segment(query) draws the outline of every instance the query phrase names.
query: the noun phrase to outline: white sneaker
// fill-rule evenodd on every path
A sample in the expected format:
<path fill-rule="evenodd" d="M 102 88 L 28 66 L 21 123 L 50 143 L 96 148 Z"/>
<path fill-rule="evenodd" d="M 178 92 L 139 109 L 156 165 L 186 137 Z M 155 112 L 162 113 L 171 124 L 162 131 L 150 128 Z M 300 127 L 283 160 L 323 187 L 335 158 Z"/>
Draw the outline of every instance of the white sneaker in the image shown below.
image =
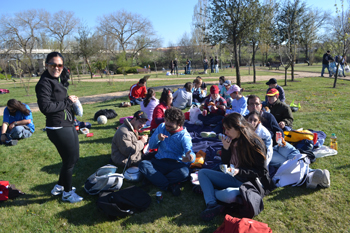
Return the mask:
<path fill-rule="evenodd" d="M 320 184 L 321 187 L 326 188 L 330 187 L 330 172 L 326 169 L 323 170 L 324 177 L 323 175 L 323 180 Z"/>
<path fill-rule="evenodd" d="M 324 174 L 322 170 L 320 169 L 316 169 L 316 170 L 308 174 L 308 176 L 306 182 L 306 187 L 309 188 L 314 189 L 316 188 L 318 184 L 322 183 L 322 182 L 324 178 Z"/>
<path fill-rule="evenodd" d="M 62 196 L 62 200 L 67 202 L 74 203 L 79 202 L 83 200 L 83 198 L 78 195 L 72 190 L 70 192 L 66 192 L 64 191 Z"/>
<path fill-rule="evenodd" d="M 201 137 L 204 138 L 212 138 L 216 137 L 216 133 L 212 131 L 210 132 L 206 132 L 204 131 L 200 133 Z"/>
<path fill-rule="evenodd" d="M 51 194 L 57 196 L 55 195 L 59 195 L 62 194 L 64 190 L 64 186 L 63 186 L 56 184 L 52 190 L 51 189 Z M 76 189 L 75 187 L 71 187 L 73 188 L 71 189 L 75 191 Z"/>

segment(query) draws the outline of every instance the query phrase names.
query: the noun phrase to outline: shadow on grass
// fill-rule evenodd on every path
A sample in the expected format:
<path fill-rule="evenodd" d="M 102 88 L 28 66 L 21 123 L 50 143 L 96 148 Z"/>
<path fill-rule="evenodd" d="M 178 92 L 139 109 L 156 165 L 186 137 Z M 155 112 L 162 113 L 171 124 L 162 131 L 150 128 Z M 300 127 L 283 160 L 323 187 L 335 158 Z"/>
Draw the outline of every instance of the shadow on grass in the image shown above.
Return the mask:
<path fill-rule="evenodd" d="M 320 190 L 320 188 L 312 189 L 306 188 L 306 186 L 305 184 L 299 187 L 291 187 L 293 186 L 281 188 L 274 190 L 270 196 L 273 196 L 269 199 L 272 200 L 276 200 L 281 201 L 295 198 L 299 196 L 309 195 Z"/>

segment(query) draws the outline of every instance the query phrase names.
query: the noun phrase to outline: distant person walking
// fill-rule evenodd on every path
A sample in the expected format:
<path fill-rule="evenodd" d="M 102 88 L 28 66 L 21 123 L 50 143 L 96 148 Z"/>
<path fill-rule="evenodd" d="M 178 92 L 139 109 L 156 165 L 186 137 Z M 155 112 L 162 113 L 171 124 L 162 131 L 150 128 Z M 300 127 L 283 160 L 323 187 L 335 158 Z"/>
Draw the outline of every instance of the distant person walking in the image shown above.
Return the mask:
<path fill-rule="evenodd" d="M 322 66 L 321 77 L 325 77 L 323 76 L 325 68 L 327 68 L 327 69 L 329 73 L 329 77 L 332 77 L 332 72 L 330 71 L 329 64 L 332 61 L 334 61 L 331 55 L 330 56 L 330 52 L 329 50 L 323 55 Z"/>
<path fill-rule="evenodd" d="M 204 69 L 204 74 L 207 74 L 208 65 L 208 61 L 206 57 L 205 56 L 203 61 Z"/>
<path fill-rule="evenodd" d="M 176 57 L 173 63 L 174 67 L 174 73 L 177 74 L 178 74 L 178 62 Z"/>
<path fill-rule="evenodd" d="M 215 56 L 215 62 L 214 60 L 215 68 L 215 73 L 219 73 L 219 68 L 218 64 L 219 62 L 217 56 Z"/>
<path fill-rule="evenodd" d="M 210 57 L 210 61 L 211 73 L 214 73 L 214 61 L 213 57 Z"/>
<path fill-rule="evenodd" d="M 169 65 L 170 73 L 173 74 L 174 68 L 174 63 L 172 59 Z"/>

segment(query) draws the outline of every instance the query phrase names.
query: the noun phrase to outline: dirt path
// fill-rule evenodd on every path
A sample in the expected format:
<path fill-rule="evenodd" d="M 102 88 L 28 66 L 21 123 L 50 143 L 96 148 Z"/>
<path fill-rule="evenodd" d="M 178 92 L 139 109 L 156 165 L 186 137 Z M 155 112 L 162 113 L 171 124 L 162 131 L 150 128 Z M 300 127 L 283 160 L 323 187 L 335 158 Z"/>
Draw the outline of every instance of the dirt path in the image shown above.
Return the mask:
<path fill-rule="evenodd" d="M 80 102 L 83 104 L 90 104 L 98 102 L 101 102 L 113 99 L 122 97 L 126 97 L 129 93 L 129 91 L 122 91 L 118 92 L 103 94 L 89 96 L 79 97 Z M 272 71 L 276 73 L 281 73 L 281 75 L 267 76 L 257 76 L 255 80 L 260 81 L 269 80 L 272 76 L 278 80 L 284 80 L 284 71 L 278 71 Z M 318 76 L 317 73 L 311 72 L 295 72 L 295 78 L 312 77 Z M 79 80 L 85 82 L 108 82 L 110 79 L 104 79 L 98 78 L 94 79 L 86 78 Z M 169 76 L 169 78 L 158 78 L 155 80 L 162 80 L 166 81 L 170 79 L 175 80 L 193 80 L 193 77 L 188 77 L 180 78 Z M 253 82 L 253 75 L 249 76 L 241 76 L 241 83 L 248 82 Z M 39 111 L 37 103 L 28 103 L 29 106 L 33 112 Z M 178 88 L 183 86 L 183 83 L 178 85 L 165 85 L 167 87 Z M 231 80 L 235 82 L 236 76 L 225 76 L 226 78 Z M 155 88 L 156 91 L 161 91 L 165 86 L 160 86 Z M 204 80 L 207 80 L 217 78 L 219 77 L 203 77 Z M 0 107 L 0 116 L 2 116 L 5 107 Z M 124 79 L 114 79 L 115 82 L 124 82 Z M 132 79 L 128 78 L 127 81 L 134 81 L 136 82 L 140 79 Z M 216 84 L 216 82 L 205 82 L 208 84 Z M 290 74 L 287 78 L 290 79 Z"/>

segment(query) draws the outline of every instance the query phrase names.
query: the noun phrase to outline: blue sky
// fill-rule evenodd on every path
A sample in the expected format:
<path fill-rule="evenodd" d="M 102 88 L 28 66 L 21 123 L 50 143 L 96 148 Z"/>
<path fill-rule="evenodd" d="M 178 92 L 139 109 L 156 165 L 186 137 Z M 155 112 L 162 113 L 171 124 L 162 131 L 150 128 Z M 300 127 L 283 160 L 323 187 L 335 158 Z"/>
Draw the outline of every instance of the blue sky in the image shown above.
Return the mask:
<path fill-rule="evenodd" d="M 194 8 L 198 0 L 149 0 L 145 1 L 137 0 L 83 0 L 61 0 L 57 1 L 39 0 L 0 0 L 0 15 L 7 14 L 12 14 L 20 11 L 32 9 L 44 9 L 53 13 L 62 10 L 73 11 L 77 17 L 86 22 L 88 26 L 93 28 L 96 24 L 97 17 L 123 9 L 130 12 L 138 13 L 147 18 L 151 21 L 155 30 L 163 40 L 163 46 L 168 46 L 170 42 L 177 43 L 185 32 L 190 33 Z M 340 1 L 314 0 L 306 0 L 307 5 L 325 10 L 335 11 L 334 3 L 336 2 L 340 3 Z"/>

